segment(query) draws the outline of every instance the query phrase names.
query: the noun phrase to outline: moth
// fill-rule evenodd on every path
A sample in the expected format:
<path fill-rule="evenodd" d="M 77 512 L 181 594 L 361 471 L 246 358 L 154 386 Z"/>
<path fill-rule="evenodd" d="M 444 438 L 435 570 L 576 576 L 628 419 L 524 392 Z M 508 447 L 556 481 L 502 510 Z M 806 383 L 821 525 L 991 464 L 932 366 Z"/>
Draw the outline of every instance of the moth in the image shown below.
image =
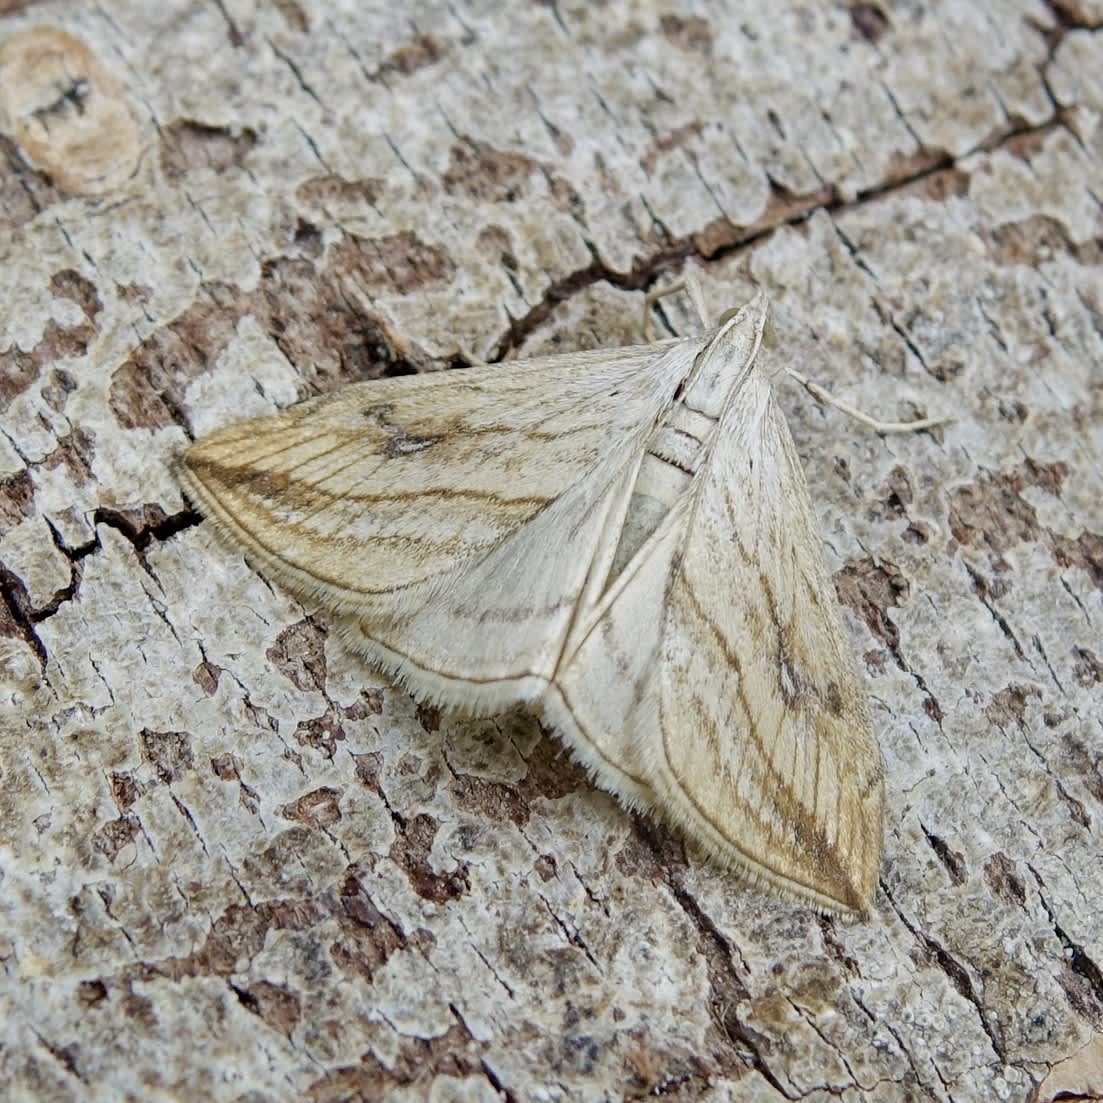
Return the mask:
<path fill-rule="evenodd" d="M 264 574 L 332 612 L 349 646 L 420 699 L 484 716 L 524 703 L 554 729 L 597 782 L 628 807 L 657 814 L 749 882 L 833 912 L 867 912 L 876 886 L 882 845 L 883 771 L 864 686 L 847 645 L 797 452 L 758 355 L 767 321 L 767 299 L 761 294 L 700 336 L 360 383 L 277 414 L 225 428 L 193 444 L 183 457 L 181 479 L 193 500 Z M 704 320 L 700 291 L 688 287 Z"/>

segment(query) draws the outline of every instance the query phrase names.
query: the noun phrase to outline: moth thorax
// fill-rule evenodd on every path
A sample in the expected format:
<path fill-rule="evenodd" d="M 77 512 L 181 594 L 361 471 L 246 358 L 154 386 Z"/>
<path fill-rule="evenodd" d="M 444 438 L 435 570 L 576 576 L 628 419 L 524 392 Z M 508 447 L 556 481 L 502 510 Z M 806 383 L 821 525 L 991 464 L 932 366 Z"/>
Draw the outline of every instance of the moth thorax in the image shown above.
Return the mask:
<path fill-rule="evenodd" d="M 616 579 L 649 537 L 654 533 L 676 502 L 683 498 L 701 461 L 704 449 L 699 441 L 668 426 L 662 426 L 654 434 L 651 445 L 643 457 L 629 503 L 609 578 L 610 583 Z"/>

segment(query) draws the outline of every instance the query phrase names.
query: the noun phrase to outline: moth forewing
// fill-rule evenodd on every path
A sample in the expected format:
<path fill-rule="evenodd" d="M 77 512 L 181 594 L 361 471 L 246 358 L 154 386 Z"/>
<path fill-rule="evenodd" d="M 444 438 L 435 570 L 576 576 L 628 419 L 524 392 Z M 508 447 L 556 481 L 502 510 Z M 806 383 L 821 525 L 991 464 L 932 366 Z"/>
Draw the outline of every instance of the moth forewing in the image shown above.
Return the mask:
<path fill-rule="evenodd" d="M 883 790 L 881 763 L 863 685 L 849 651 L 814 523 L 805 479 L 784 418 L 761 371 L 753 370 L 738 382 L 694 487 L 694 506 L 668 586 L 655 728 L 640 727 L 636 735 L 647 744 L 643 757 L 659 806 L 711 853 L 784 894 L 808 899 L 829 910 L 867 911 L 880 864 Z"/>
<path fill-rule="evenodd" d="M 648 370 L 663 362 L 670 343 L 611 351 L 600 356 L 591 353 L 356 384 L 277 415 L 222 429 L 192 446 L 183 457 L 182 478 L 197 503 L 283 583 L 336 609 L 387 622 L 402 617 L 454 582 L 458 567 L 478 561 L 575 488 L 615 482 L 616 467 L 639 454 L 634 438 L 647 430 L 680 380 Z"/>

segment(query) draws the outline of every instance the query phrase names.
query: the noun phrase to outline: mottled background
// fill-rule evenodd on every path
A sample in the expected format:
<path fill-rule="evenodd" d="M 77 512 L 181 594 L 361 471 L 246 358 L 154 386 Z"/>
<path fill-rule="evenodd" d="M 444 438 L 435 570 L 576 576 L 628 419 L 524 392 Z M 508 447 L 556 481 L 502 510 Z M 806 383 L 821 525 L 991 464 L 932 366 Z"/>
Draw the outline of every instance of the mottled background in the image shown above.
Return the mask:
<path fill-rule="evenodd" d="M 0 19 L 0 1078 L 13 1100 L 510 1100 L 1053 1100 L 1060 1092 L 1103 1092 L 1103 921 L 1099 904 L 1103 819 L 1103 5 L 1096 0 L 857 3 L 298 3 L 9 3 Z M 192 435 L 356 379 L 636 340 L 644 291 L 674 278 L 694 263 L 718 312 L 763 286 L 773 299 L 778 358 L 884 418 L 955 412 L 959 423 L 935 433 L 881 439 L 783 383 L 779 391 L 806 467 L 848 629 L 869 684 L 887 772 L 886 852 L 872 920 L 848 924 L 751 893 L 591 786 L 551 736 L 523 715 L 472 723 L 422 708 L 341 650 L 321 614 L 266 585 L 182 501 L 172 464 Z"/>

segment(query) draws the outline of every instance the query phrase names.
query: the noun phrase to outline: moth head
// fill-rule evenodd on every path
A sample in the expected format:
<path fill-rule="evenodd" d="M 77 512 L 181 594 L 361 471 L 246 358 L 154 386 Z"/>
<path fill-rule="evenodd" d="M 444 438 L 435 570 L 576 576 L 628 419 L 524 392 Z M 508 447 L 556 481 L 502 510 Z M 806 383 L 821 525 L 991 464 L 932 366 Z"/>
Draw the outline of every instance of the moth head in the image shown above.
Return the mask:
<path fill-rule="evenodd" d="M 717 323 L 718 336 L 735 329 L 750 328 L 755 335 L 755 349 L 764 340 L 770 348 L 776 340 L 769 314 L 769 299 L 764 291 L 759 290 L 751 300 L 739 307 L 730 308 L 721 315 Z"/>
<path fill-rule="evenodd" d="M 773 328 L 769 319 L 769 299 L 761 289 L 751 300 L 742 306 L 726 311 L 719 320 L 709 347 L 725 347 L 749 368 L 756 360 L 760 347 L 764 344 L 769 348 L 774 342 Z"/>

